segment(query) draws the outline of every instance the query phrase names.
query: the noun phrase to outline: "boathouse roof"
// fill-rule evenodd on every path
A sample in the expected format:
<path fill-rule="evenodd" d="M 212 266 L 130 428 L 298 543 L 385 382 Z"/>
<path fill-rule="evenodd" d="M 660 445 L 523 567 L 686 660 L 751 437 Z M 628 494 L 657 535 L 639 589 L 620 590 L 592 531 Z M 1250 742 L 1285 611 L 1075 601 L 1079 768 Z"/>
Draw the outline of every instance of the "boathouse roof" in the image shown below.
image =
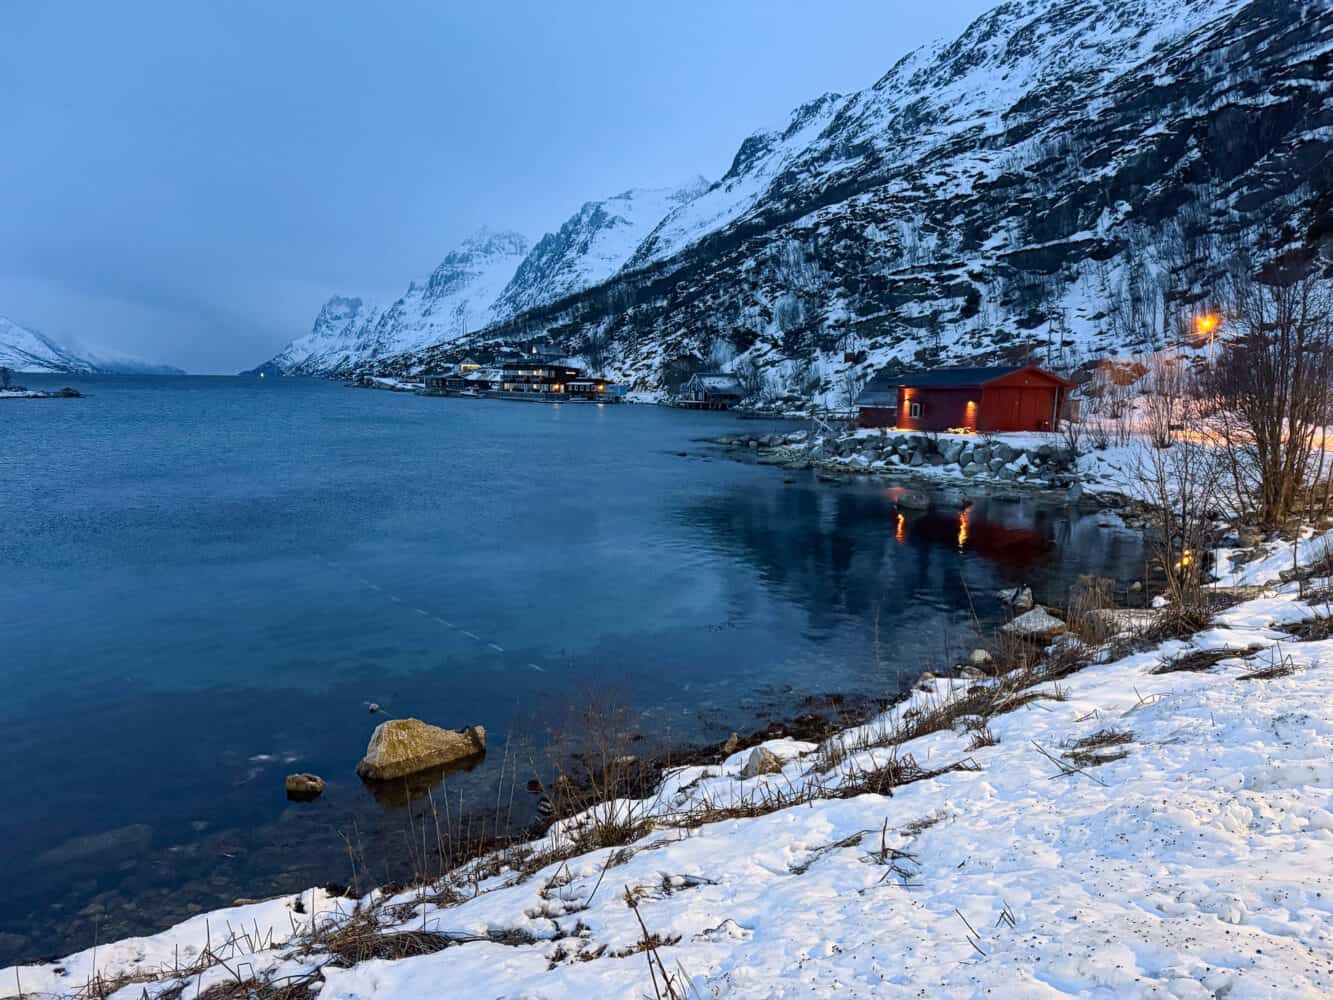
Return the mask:
<path fill-rule="evenodd" d="M 732 374 L 719 372 L 698 372 L 693 375 L 687 384 L 692 383 L 709 390 L 721 392 L 734 392 L 741 393 L 743 390 L 738 377 Z"/>
<path fill-rule="evenodd" d="M 897 388 L 969 388 L 978 387 L 1021 372 L 1029 371 L 1059 383 L 1070 384 L 1067 380 L 1033 365 L 958 367 L 879 373 L 869 381 L 857 400 L 859 406 L 897 406 Z"/>

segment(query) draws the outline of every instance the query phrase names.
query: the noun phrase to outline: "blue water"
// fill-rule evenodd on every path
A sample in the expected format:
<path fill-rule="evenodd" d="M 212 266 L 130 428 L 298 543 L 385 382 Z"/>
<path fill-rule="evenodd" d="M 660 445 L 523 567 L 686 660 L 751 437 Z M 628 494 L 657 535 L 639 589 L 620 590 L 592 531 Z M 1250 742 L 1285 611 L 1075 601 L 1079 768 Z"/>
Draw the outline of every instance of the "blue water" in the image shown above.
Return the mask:
<path fill-rule="evenodd" d="M 901 681 L 970 649 L 972 612 L 994 619 L 993 589 L 1022 579 L 1057 604 L 1078 572 L 1137 577 L 1142 553 L 1135 536 L 1038 500 L 978 502 L 960 539 L 959 513 L 950 507 L 897 520 L 888 483 L 830 485 L 803 474 L 736 461 L 699 439 L 738 430 L 733 417 L 640 406 L 599 407 L 424 398 L 299 379 L 23 377 L 26 385 L 74 385 L 89 395 L 80 400 L 0 401 L 0 714 L 9 766 L 0 771 L 0 963 L 89 946 L 94 939 L 152 931 L 202 909 L 348 877 L 349 830 L 374 873 L 390 878 L 404 819 L 363 788 L 353 771 L 376 722 L 366 703 L 450 727 L 482 722 L 490 734 L 489 767 L 504 743 L 535 745 L 546 722 L 593 696 L 628 705 L 659 737 L 708 741 L 794 710 L 801 695 L 817 692 L 891 693 Z M 282 777 L 291 770 L 313 770 L 330 781 L 325 797 L 310 805 L 285 802 Z M 484 795 L 485 766 L 468 780 Z"/>

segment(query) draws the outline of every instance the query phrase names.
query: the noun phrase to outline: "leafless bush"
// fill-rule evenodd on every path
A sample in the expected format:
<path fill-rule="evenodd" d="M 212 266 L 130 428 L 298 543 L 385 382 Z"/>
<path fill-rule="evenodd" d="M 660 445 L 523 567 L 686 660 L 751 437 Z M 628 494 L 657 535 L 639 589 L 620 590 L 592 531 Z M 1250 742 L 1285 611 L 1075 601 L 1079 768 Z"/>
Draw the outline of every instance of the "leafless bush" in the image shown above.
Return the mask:
<path fill-rule="evenodd" d="M 1149 553 L 1160 563 L 1166 582 L 1166 593 L 1176 609 L 1190 609 L 1202 606 L 1201 562 L 1222 497 L 1225 473 L 1224 458 L 1216 440 L 1203 430 L 1207 425 L 1203 417 L 1204 400 L 1179 362 L 1159 358 L 1154 365 L 1152 387 L 1146 406 L 1152 446 L 1139 453 L 1138 474 L 1150 506 L 1148 538 Z"/>
<path fill-rule="evenodd" d="M 1279 528 L 1293 511 L 1300 491 L 1310 477 L 1323 476 L 1324 448 L 1318 450 L 1317 467 L 1311 468 L 1316 441 L 1329 423 L 1333 404 L 1333 286 L 1310 271 L 1278 271 L 1259 279 L 1237 280 L 1227 322 L 1236 328 L 1236 335 L 1225 344 L 1209 382 L 1219 431 L 1232 458 L 1231 469 L 1240 501 L 1251 507 L 1261 527 Z M 1324 492 L 1324 514 L 1328 506 L 1328 489 Z"/>

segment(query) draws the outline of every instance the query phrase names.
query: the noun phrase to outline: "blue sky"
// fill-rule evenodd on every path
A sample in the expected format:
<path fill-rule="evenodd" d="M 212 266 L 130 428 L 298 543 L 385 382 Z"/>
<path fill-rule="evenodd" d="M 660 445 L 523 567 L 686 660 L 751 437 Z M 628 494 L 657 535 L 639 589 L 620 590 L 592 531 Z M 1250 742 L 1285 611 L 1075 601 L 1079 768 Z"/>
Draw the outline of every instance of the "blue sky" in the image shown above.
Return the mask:
<path fill-rule="evenodd" d="M 0 313 L 61 338 L 204 372 L 230 372 L 259 363 L 309 327 L 320 304 L 335 291 L 392 300 L 412 277 L 426 275 L 454 243 L 483 224 L 540 237 L 588 201 L 632 187 L 672 185 L 696 174 L 719 178 L 743 137 L 820 93 L 867 87 L 912 47 L 959 32 L 993 0 L 774 2 L 357 3 L 52 3 L 0 4 Z"/>

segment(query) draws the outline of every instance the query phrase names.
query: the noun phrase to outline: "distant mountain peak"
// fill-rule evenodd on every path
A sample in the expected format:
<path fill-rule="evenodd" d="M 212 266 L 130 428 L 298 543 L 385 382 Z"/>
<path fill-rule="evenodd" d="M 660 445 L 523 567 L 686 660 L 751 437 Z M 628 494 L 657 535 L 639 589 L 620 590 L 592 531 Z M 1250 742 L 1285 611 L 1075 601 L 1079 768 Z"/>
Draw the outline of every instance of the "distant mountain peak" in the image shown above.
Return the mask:
<path fill-rule="evenodd" d="M 384 309 L 366 304 L 359 296 L 333 295 L 322 307 L 309 333 L 290 341 L 265 367 L 292 374 L 329 374 L 347 371 L 364 362 L 454 339 L 482 327 L 496 317 L 491 307 L 529 248 L 527 239 L 520 233 L 483 227 L 465 237 L 442 260 L 425 281 L 411 281 L 403 295 Z"/>
<path fill-rule="evenodd" d="M 181 370 L 170 366 L 150 363 L 130 356 L 96 353 L 77 346 L 62 345 L 43 333 L 0 315 L 0 367 L 6 367 L 19 372 L 79 374 L 184 374 Z"/>

